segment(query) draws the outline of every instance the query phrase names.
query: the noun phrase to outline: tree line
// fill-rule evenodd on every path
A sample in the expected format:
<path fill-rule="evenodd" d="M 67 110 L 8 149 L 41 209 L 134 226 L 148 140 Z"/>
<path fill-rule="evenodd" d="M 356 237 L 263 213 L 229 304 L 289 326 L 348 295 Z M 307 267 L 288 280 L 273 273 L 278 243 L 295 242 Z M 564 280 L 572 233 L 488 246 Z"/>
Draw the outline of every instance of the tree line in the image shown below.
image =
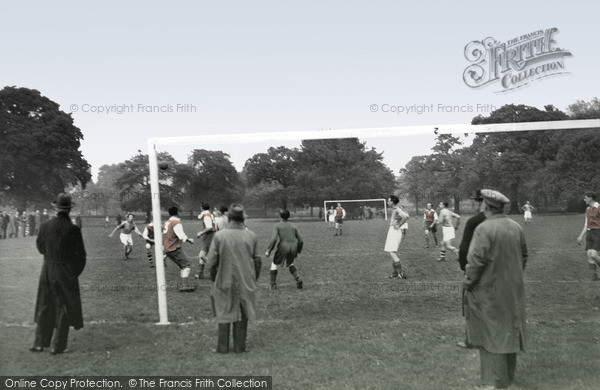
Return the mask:
<path fill-rule="evenodd" d="M 185 210 L 197 210 L 204 201 L 214 206 L 227 205 L 235 201 L 243 202 L 247 207 L 261 209 L 277 207 L 286 208 L 293 206 L 307 207 L 322 206 L 323 199 L 344 198 L 348 199 L 381 197 L 394 191 L 396 183 L 394 173 L 382 163 L 383 156 L 356 138 L 329 140 L 304 140 L 299 148 L 271 147 L 264 153 L 257 153 L 247 160 L 241 172 L 237 172 L 228 155 L 224 152 L 201 149 L 193 150 L 185 163 L 179 163 L 169 154 L 165 152 L 158 153 L 158 160 L 168 164 L 168 169 L 158 171 L 161 191 L 161 206 L 176 205 Z M 73 195 L 87 201 L 87 207 L 105 211 L 117 207 L 124 210 L 149 212 L 151 208 L 150 186 L 148 166 L 148 156 L 141 152 L 124 162 L 100 167 L 97 182 L 88 184 L 85 190 L 76 191 Z"/>
<path fill-rule="evenodd" d="M 529 131 L 502 133 L 477 133 L 470 146 L 463 147 L 460 138 L 453 135 L 438 135 L 432 154 L 413 157 L 401 171 L 399 179 L 400 186 L 416 204 L 425 199 L 441 200 L 451 198 L 457 212 L 460 212 L 460 199 L 465 199 L 478 188 L 493 188 L 506 194 L 511 200 L 511 212 L 518 212 L 518 206 L 528 200 L 544 211 L 578 211 L 582 206 L 581 199 L 583 192 L 600 190 L 600 178 L 597 174 L 600 160 L 600 129 Z M 551 121 L 600 118 L 600 101 L 595 97 L 590 102 L 578 101 L 567 108 L 569 115 L 548 104 L 543 110 L 525 105 L 506 105 L 492 112 L 488 117 L 478 116 L 472 119 L 472 124 L 482 124 Z"/>
<path fill-rule="evenodd" d="M 321 140 L 303 140 L 299 148 L 272 147 L 249 158 L 240 173 L 235 169 L 227 153 L 202 149 L 193 150 L 185 163 L 178 163 L 170 154 L 163 152 L 157 157 L 170 167 L 159 171 L 162 206 L 178 205 L 185 210 L 197 210 L 202 201 L 218 206 L 240 200 L 250 207 L 259 208 L 302 206 L 321 206 L 325 199 L 381 198 L 395 192 L 404 194 L 420 209 L 426 201 L 451 200 L 459 213 L 460 201 L 479 188 L 488 187 L 504 192 L 512 199 L 512 211 L 516 211 L 518 203 L 528 199 L 542 208 L 561 207 L 572 209 L 579 207 L 581 192 L 600 189 L 600 178 L 593 174 L 599 165 L 600 133 L 597 129 L 475 134 L 469 147 L 456 135 L 437 135 L 431 154 L 413 157 L 396 176 L 383 162 L 383 155 L 356 138 Z M 0 204 L 13 206 L 21 210 L 31 207 L 45 208 L 58 192 L 69 190 L 84 208 L 103 215 L 110 210 L 142 211 L 149 212 L 151 208 L 148 156 L 140 152 L 122 163 L 103 165 L 95 182 L 91 181 L 90 166 L 79 149 L 83 134 L 74 124 L 72 117 L 38 91 L 25 88 L 6 87 L 0 91 Z M 589 102 L 578 101 L 567 108 L 568 114 L 548 105 L 543 110 L 523 105 L 505 105 L 486 117 L 478 116 L 472 119 L 473 124 L 526 122 L 600 118 L 600 102 L 595 98 Z"/>

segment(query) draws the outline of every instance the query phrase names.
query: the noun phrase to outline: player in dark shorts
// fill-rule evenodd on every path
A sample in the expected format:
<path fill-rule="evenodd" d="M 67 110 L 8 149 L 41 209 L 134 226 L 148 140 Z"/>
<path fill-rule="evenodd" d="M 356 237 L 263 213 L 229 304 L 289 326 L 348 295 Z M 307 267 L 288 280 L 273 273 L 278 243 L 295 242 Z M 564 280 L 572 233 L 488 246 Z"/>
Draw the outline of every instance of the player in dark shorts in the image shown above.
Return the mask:
<path fill-rule="evenodd" d="M 438 217 L 437 213 L 432 207 L 432 203 L 427 203 L 426 208 L 424 212 L 424 222 L 425 244 L 425 248 L 429 248 L 429 234 L 431 233 L 434 239 L 435 245 L 438 246 L 438 242 L 436 234 L 437 232 L 437 226 L 436 228 Z"/>
<path fill-rule="evenodd" d="M 271 289 L 277 289 L 276 279 L 277 275 L 277 267 L 285 265 L 296 281 L 298 290 L 303 288 L 303 281 L 300 279 L 297 268 L 293 263 L 298 254 L 302 251 L 303 241 L 295 225 L 287 221 L 291 213 L 287 210 L 281 210 L 280 213 L 281 220 L 274 226 L 271 238 L 265 256 L 269 257 L 277 243 L 277 248 L 275 252 L 271 266 Z"/>
<path fill-rule="evenodd" d="M 600 267 L 600 205 L 595 194 L 590 193 L 585 195 L 583 200 L 588 206 L 586 210 L 586 216 L 583 229 L 577 240 L 579 245 L 586 235 L 586 244 L 585 249 L 587 252 L 589 267 L 592 273 L 592 281 L 600 281 L 599 271 Z"/>

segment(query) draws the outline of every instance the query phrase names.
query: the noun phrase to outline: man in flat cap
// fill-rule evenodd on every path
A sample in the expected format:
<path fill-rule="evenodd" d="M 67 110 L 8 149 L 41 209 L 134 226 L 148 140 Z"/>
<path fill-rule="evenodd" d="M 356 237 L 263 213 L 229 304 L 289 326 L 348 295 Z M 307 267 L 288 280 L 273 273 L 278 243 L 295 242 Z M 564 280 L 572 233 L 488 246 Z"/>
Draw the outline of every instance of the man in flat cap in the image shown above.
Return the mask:
<path fill-rule="evenodd" d="M 36 242 L 39 252 L 44 255 L 44 261 L 40 277 L 35 312 L 36 331 L 34 344 L 29 351 L 36 352 L 42 352 L 44 348 L 51 348 L 50 353 L 55 356 L 66 351 L 69 327 L 73 326 L 76 330 L 83 327 L 82 310 L 78 277 L 83 271 L 86 261 L 86 254 L 80 228 L 72 224 L 69 213 L 73 204 L 69 195 L 61 193 L 53 204 L 57 212 L 56 217 L 43 224 L 40 228 Z"/>
<path fill-rule="evenodd" d="M 230 326 L 233 322 L 233 349 L 235 353 L 246 352 L 247 322 L 256 319 L 257 305 L 256 301 L 257 281 L 262 263 L 258 250 L 258 239 L 255 233 L 245 228 L 245 218 L 244 209 L 241 204 L 232 204 L 228 211 L 230 222 L 226 228 L 215 233 L 208 255 L 206 268 L 214 282 L 211 291 L 211 304 L 213 313 L 218 323 L 218 340 L 216 353 L 229 353 Z"/>
<path fill-rule="evenodd" d="M 525 310 L 523 273 L 527 258 L 527 249 L 523 231 L 519 224 L 506 216 L 503 208 L 510 200 L 498 191 L 488 190 L 480 190 L 484 203 L 484 209 L 487 219 L 476 228 L 468 252 L 465 278 L 462 286 L 467 290 L 464 299 L 464 305 L 467 335 L 467 343 L 480 349 L 481 377 L 484 385 L 491 385 L 501 389 L 507 387 L 513 382 L 516 369 L 516 353 L 526 349 L 525 330 Z"/>

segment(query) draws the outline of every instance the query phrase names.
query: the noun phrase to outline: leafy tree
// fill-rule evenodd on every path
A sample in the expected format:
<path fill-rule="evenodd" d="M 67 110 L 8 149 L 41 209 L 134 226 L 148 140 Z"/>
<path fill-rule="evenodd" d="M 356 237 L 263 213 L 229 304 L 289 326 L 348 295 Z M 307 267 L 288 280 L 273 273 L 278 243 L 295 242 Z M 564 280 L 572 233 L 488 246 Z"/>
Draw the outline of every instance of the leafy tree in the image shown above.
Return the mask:
<path fill-rule="evenodd" d="M 572 119 L 600 119 L 600 100 L 595 96 L 590 102 L 586 102 L 582 100 L 577 100 L 576 103 L 572 104 L 567 107 L 567 111 Z"/>
<path fill-rule="evenodd" d="M 589 130 L 576 130 L 565 132 L 559 137 L 560 147 L 556 154 L 556 158 L 548 164 L 547 175 L 548 181 L 558 194 L 559 198 L 564 200 L 573 199 L 580 202 L 583 192 L 594 192 L 600 190 L 600 176 L 595 173 L 598 171 L 598 164 L 600 160 L 600 129 L 591 129 Z"/>
<path fill-rule="evenodd" d="M 347 138 L 343 139 L 309 140 L 302 141 L 298 162 L 299 162 L 297 187 L 302 193 L 303 200 L 311 205 L 319 206 L 324 199 L 345 199 L 378 198 L 388 195 L 393 192 L 395 185 L 395 177 L 392 171 L 382 163 L 383 154 L 378 152 L 373 148 L 367 149 L 364 142 L 360 142 L 357 138 Z"/>
<path fill-rule="evenodd" d="M 435 163 L 430 155 L 424 155 L 422 156 L 415 156 L 401 169 L 400 174 L 399 183 L 402 191 L 406 193 L 411 201 L 415 204 L 415 213 L 418 214 L 420 209 L 419 205 L 422 200 L 426 203 L 434 198 L 435 190 L 433 186 L 432 177 Z"/>
<path fill-rule="evenodd" d="M 79 199 L 83 198 L 86 202 L 86 206 L 88 210 L 94 210 L 98 213 L 108 215 L 116 211 L 121 209 L 120 192 L 115 183 L 122 171 L 120 169 L 121 164 L 106 164 L 99 167 L 98 179 L 96 183 L 89 182 L 85 190 L 81 189 Z"/>
<path fill-rule="evenodd" d="M 117 190 L 117 195 L 120 201 L 122 209 L 128 211 L 143 211 L 149 214 L 152 210 L 149 166 L 149 160 L 148 155 L 140 153 L 127 160 L 117 165 L 118 174 L 114 179 L 114 185 Z M 165 152 L 162 152 L 157 155 L 159 161 L 166 161 L 169 165 L 170 169 L 164 170 L 159 170 L 160 198 L 161 205 L 172 204 L 177 204 L 175 200 L 179 196 L 179 192 L 172 186 L 173 178 L 173 173 L 177 166 L 176 160 L 169 154 Z"/>
<path fill-rule="evenodd" d="M 42 95 L 39 91 L 26 88 L 6 87 L 0 91 L 0 167 L 0 189 L 4 195 L 6 201 L 15 205 L 22 210 L 32 204 L 47 207 L 48 203 L 69 186 L 78 184 L 84 187 L 91 177 L 90 166 L 80 151 L 80 143 L 83 138 L 81 130 L 74 125 L 72 116 L 61 111 L 59 105 Z"/>
<path fill-rule="evenodd" d="M 488 175 L 489 181 L 483 184 L 507 193 L 512 202 L 510 211 L 514 213 L 518 212 L 518 203 L 526 198 L 530 198 L 534 195 L 536 186 L 541 182 L 538 174 L 556 153 L 555 131 L 529 131 L 527 132 L 495 133 L 483 133 L 477 134 L 471 147 L 477 151 L 480 162 L 483 158 L 488 161 L 487 167 L 494 175 Z M 566 114 L 550 105 L 546 106 L 544 111 L 528 106 L 511 104 L 494 111 L 486 118 L 479 115 L 472 120 L 472 124 L 507 123 L 564 120 L 569 119 Z M 482 169 L 469 165 L 471 169 Z"/>
<path fill-rule="evenodd" d="M 187 203 L 188 207 L 200 209 L 200 204 L 206 202 L 214 206 L 225 204 L 228 205 L 233 202 L 242 199 L 244 191 L 244 185 L 239 174 L 230 160 L 230 156 L 222 151 L 212 151 L 201 149 L 195 149 L 188 158 L 187 164 L 179 166 L 174 177 L 174 185 L 178 188 L 183 188 L 182 196 Z"/>
<path fill-rule="evenodd" d="M 454 202 L 454 208 L 457 213 L 460 213 L 460 192 L 463 179 L 462 173 L 464 168 L 464 160 L 462 150 L 455 150 L 455 147 L 462 144 L 459 138 L 449 134 L 441 134 L 436 137 L 436 144 L 432 149 L 434 152 L 432 159 L 434 173 L 433 178 L 436 192 L 446 201 L 452 198 Z"/>
<path fill-rule="evenodd" d="M 243 172 L 247 185 L 251 188 L 261 184 L 261 190 L 265 196 L 280 203 L 282 208 L 287 208 L 292 191 L 291 190 L 295 187 L 298 173 L 298 150 L 281 146 L 277 147 L 270 147 L 266 153 L 262 153 L 256 154 L 246 161 Z M 270 193 L 264 193 L 264 189 L 270 189 Z"/>
<path fill-rule="evenodd" d="M 263 212 L 263 216 L 267 216 L 267 212 L 270 206 L 281 201 L 281 186 L 276 183 L 259 183 L 247 189 L 244 196 L 244 204 L 248 209 L 253 208 L 262 208 Z"/>

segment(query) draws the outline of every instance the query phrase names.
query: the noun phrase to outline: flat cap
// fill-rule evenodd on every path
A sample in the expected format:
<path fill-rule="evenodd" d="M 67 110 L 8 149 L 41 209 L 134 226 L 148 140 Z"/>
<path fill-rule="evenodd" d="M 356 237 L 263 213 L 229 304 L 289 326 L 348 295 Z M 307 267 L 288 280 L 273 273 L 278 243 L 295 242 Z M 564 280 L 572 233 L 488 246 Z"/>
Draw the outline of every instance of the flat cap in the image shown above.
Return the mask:
<path fill-rule="evenodd" d="M 484 202 L 489 205 L 495 207 L 501 207 L 510 202 L 509 198 L 497 191 L 488 189 L 481 189 L 481 196 Z"/>
<path fill-rule="evenodd" d="M 244 218 L 245 216 L 244 209 L 243 205 L 242 205 L 238 203 L 233 203 L 230 207 L 228 211 L 228 215 L 233 218 Z"/>

